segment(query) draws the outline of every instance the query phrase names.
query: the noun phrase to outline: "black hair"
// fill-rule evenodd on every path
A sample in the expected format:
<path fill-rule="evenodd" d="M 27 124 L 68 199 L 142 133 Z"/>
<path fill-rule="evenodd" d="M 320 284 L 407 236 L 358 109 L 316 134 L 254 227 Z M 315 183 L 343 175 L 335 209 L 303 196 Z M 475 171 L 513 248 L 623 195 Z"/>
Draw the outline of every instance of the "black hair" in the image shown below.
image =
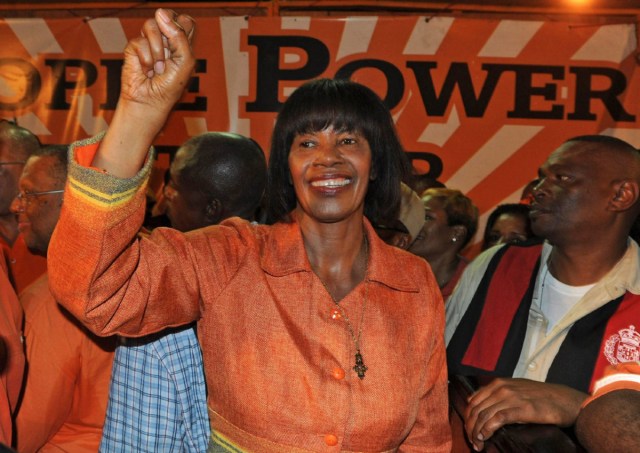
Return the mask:
<path fill-rule="evenodd" d="M 372 173 L 377 176 L 370 182 L 365 199 L 364 213 L 373 224 L 381 224 L 396 218 L 399 209 L 401 196 L 400 183 L 410 176 L 408 159 L 399 140 L 391 114 L 380 98 L 370 89 L 353 81 L 341 79 L 317 79 L 304 84 L 292 93 L 279 113 L 272 135 L 269 165 L 266 213 L 268 223 L 288 220 L 288 214 L 296 207 L 296 195 L 290 181 L 288 158 L 292 143 L 297 135 L 322 130 L 331 127 L 338 131 L 359 132 L 366 138 L 372 153 Z"/>
<path fill-rule="evenodd" d="M 519 203 L 508 203 L 499 205 L 491 212 L 487 220 L 483 236 L 482 251 L 489 247 L 490 239 L 490 233 L 499 217 L 504 214 L 519 216 L 525 220 L 526 232 L 527 238 L 532 238 L 534 234 L 531 228 L 531 222 L 529 216 L 530 207 L 527 205 Z"/>
<path fill-rule="evenodd" d="M 427 189 L 423 192 L 421 197 L 424 203 L 425 199 L 429 197 L 436 199 L 442 202 L 442 208 L 445 212 L 447 216 L 447 223 L 450 227 L 459 225 L 465 227 L 465 235 L 459 246 L 461 251 L 471 240 L 474 236 L 478 227 L 478 209 L 470 198 L 457 189 L 452 189 L 444 187 L 433 187 Z"/>

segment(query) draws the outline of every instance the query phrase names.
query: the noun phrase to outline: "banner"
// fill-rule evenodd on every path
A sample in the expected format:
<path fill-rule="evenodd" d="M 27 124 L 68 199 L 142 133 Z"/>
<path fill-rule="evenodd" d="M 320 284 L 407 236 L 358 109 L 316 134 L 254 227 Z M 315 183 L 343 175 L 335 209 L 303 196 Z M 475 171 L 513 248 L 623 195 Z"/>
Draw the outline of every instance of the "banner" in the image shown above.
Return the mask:
<path fill-rule="evenodd" d="M 536 176 L 537 169 L 552 150 L 569 137 L 586 134 L 616 135 L 640 148 L 640 70 L 638 65 L 637 32 L 635 24 L 589 25 L 557 21 L 471 19 L 447 17 L 362 17 L 222 17 L 198 18 L 194 50 L 199 62 L 182 102 L 176 108 L 158 141 L 161 151 L 171 150 L 190 136 L 209 130 L 233 131 L 254 137 L 268 153 L 270 134 L 277 110 L 290 93 L 305 80 L 320 77 L 348 77 L 374 89 L 391 109 L 403 143 L 418 172 L 427 173 L 473 198 L 483 217 L 498 203 L 517 200 L 524 185 Z M 12 119 L 37 133 L 44 143 L 66 143 L 95 134 L 108 126 L 119 94 L 122 51 L 129 39 L 139 34 L 143 19 L 100 18 L 91 20 L 79 19 L 4 19 L 0 23 L 0 117 Z"/>

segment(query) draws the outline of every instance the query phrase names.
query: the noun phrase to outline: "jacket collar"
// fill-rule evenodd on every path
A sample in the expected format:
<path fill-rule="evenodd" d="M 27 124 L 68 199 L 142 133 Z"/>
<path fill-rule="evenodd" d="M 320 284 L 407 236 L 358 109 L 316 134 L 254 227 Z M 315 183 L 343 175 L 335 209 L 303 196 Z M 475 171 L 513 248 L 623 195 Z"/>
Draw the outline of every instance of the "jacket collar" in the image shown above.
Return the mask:
<path fill-rule="evenodd" d="M 613 300 L 628 291 L 634 294 L 640 294 L 640 249 L 637 243 L 629 237 L 627 240 L 627 249 L 624 255 L 596 285 L 594 288 L 602 288 L 606 293 L 609 300 Z M 545 241 L 541 257 L 542 262 L 544 266 L 548 265 L 548 259 L 554 246 Z M 540 272 L 544 272 L 542 266 Z"/>
<path fill-rule="evenodd" d="M 271 227 L 265 237 L 263 252 L 260 261 L 261 267 L 267 274 L 278 277 L 300 272 L 313 272 L 303 244 L 302 234 L 298 223 L 293 219 L 290 223 L 280 222 Z M 365 217 L 363 223 L 369 244 L 369 260 L 367 272 L 367 280 L 379 282 L 395 290 L 418 293 L 419 289 L 415 282 L 409 279 L 405 270 L 407 265 L 414 265 L 417 258 L 404 251 L 383 242 L 378 236 L 368 220 Z"/>

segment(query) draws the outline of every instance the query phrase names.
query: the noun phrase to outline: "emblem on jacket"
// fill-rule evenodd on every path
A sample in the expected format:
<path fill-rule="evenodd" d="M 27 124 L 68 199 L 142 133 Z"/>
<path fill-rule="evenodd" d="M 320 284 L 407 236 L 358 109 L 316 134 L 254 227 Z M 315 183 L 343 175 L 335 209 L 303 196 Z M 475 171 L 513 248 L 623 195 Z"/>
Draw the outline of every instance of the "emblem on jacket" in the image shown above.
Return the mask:
<path fill-rule="evenodd" d="M 604 350 L 604 354 L 608 360 L 613 365 L 617 365 L 618 363 L 625 362 L 636 361 L 640 360 L 640 334 L 635 330 L 635 326 L 630 325 L 629 328 L 621 329 L 618 333 L 611 336 L 606 342 Z"/>

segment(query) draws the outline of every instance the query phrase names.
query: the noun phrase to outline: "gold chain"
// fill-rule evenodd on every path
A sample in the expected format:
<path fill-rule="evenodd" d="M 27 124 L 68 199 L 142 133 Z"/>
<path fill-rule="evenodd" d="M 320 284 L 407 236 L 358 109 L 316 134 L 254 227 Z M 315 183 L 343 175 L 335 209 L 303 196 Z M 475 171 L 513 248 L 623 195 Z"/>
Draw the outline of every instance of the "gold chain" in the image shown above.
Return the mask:
<path fill-rule="evenodd" d="M 356 336 L 350 320 L 342 306 L 335 299 L 322 279 L 318 278 L 329 294 L 333 302 L 346 322 L 348 330 L 352 338 L 356 350 L 355 357 L 355 365 L 353 369 L 357 374 L 360 379 L 363 379 L 368 368 L 365 364 L 360 349 L 360 341 L 364 322 L 364 318 L 368 296 L 368 286 L 367 281 L 369 248 L 366 233 L 364 237 L 365 243 L 365 275 L 363 281 L 365 288 L 365 293 L 363 301 L 361 317 L 357 336 Z"/>

